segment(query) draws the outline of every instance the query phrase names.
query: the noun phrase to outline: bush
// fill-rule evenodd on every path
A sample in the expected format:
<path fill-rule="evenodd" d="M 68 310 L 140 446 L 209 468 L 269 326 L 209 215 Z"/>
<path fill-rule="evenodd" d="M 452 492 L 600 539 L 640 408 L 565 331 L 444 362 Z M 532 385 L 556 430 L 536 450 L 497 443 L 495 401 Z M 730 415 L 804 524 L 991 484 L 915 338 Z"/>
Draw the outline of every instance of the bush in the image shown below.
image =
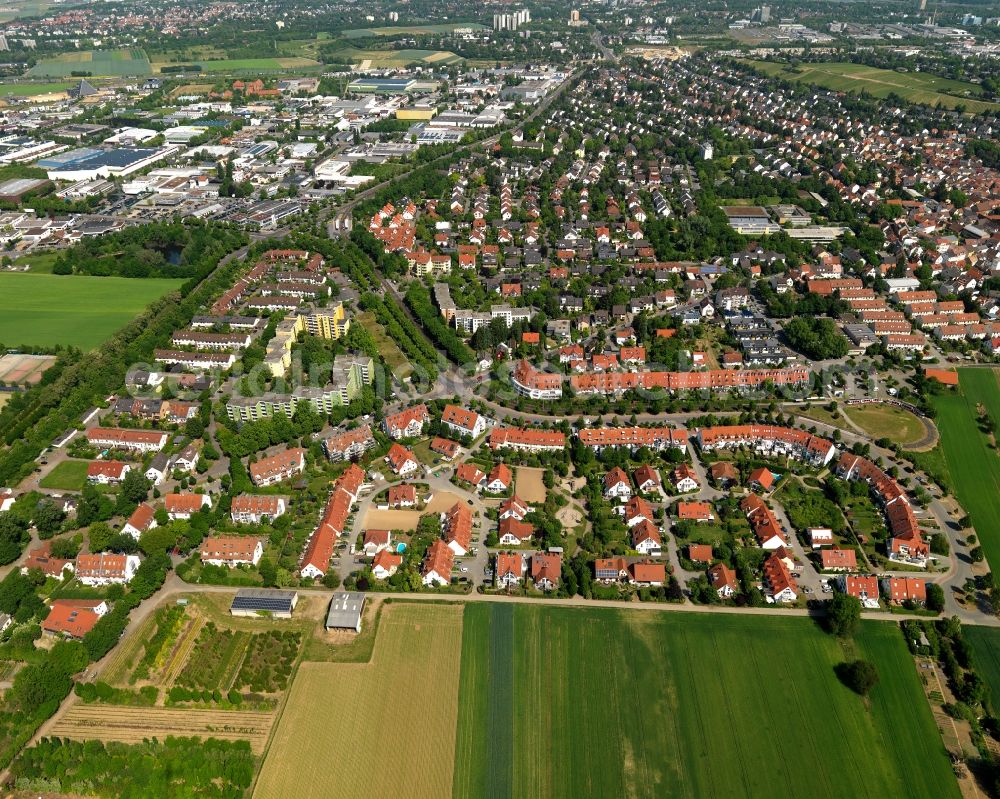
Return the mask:
<path fill-rule="evenodd" d="M 878 683 L 879 676 L 875 665 L 869 661 L 859 659 L 854 661 L 842 663 L 835 667 L 836 674 L 843 683 L 861 696 L 866 696 L 872 687 Z"/>

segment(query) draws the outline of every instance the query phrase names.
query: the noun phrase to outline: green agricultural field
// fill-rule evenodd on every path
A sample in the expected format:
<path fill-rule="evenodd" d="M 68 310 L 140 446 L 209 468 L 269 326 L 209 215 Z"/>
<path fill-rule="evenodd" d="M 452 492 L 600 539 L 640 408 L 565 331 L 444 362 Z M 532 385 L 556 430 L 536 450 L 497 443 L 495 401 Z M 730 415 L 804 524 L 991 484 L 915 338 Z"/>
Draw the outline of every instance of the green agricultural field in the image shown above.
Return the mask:
<path fill-rule="evenodd" d="M 961 505 L 970 516 L 987 560 L 993 569 L 1000 569 L 1000 504 L 996 501 L 1000 493 L 1000 457 L 988 445 L 988 440 L 977 424 L 978 406 L 985 407 L 995 421 L 1000 422 L 1000 384 L 997 371 L 992 369 L 967 368 L 958 370 L 960 382 L 959 390 L 946 390 L 934 398 L 942 448 L 950 477 L 950 486 Z"/>
<path fill-rule="evenodd" d="M 7 22 L 11 20 L 26 17 L 36 17 L 41 16 L 51 8 L 55 3 L 44 0 L 12 0 L 12 2 L 5 3 L 3 8 L 0 12 L 0 22 Z"/>
<path fill-rule="evenodd" d="M 971 647 L 976 671 L 988 685 L 990 693 L 990 701 L 995 715 L 1000 707 L 1000 629 L 977 626 L 964 626 L 962 633 L 963 639 Z"/>
<path fill-rule="evenodd" d="M 958 787 L 903 639 L 896 626 L 866 622 L 855 640 L 850 657 L 864 656 L 877 664 L 881 677 L 866 703 L 839 682 L 832 669 L 847 657 L 840 643 L 806 619 L 642 613 L 635 611 L 469 603 L 465 610 L 453 797 L 600 796 L 659 797 L 753 797 L 783 794 L 816 797 L 880 796 L 959 797 Z"/>
<path fill-rule="evenodd" d="M 192 60 L 187 64 L 201 66 L 201 72 L 207 73 L 283 72 L 288 71 L 308 71 L 321 67 L 320 63 L 314 59 L 297 57 L 259 58 L 204 60 Z M 176 63 L 156 62 L 152 65 L 155 71 L 161 72 L 164 67 L 183 65 Z"/>
<path fill-rule="evenodd" d="M 60 490 L 80 491 L 86 483 L 87 477 L 88 462 L 80 460 L 67 460 L 59 463 L 39 483 L 40 487 L 47 489 Z"/>
<path fill-rule="evenodd" d="M 70 276 L 24 273 L 0 273 L 0 343 L 9 346 L 37 346 L 70 345 L 89 350 L 99 345 L 157 298 L 180 287 L 184 281 L 165 279 L 137 279 L 114 277 Z"/>
<path fill-rule="evenodd" d="M 424 35 L 449 33 L 457 29 L 467 29 L 482 30 L 486 27 L 477 23 L 456 23 L 454 24 L 394 26 L 358 29 L 352 29 L 341 32 L 341 36 L 348 39 L 378 36 L 382 37 L 404 35 Z"/>
<path fill-rule="evenodd" d="M 95 77 L 105 76 L 110 77 L 150 75 L 151 71 L 150 63 L 144 51 L 139 48 L 130 50 L 84 51 L 65 53 L 40 61 L 25 74 L 30 77 L 54 77 L 61 78 L 72 77 L 73 72 L 86 72 Z"/>
<path fill-rule="evenodd" d="M 1000 109 L 1000 104 L 976 99 L 981 90 L 978 85 L 917 72 L 902 73 L 848 62 L 817 63 L 794 66 L 782 63 L 747 60 L 748 64 L 765 73 L 787 80 L 805 83 L 843 92 L 866 92 L 873 96 L 883 98 L 895 94 L 911 102 L 928 105 L 940 104 L 950 109 L 963 104 L 969 113 Z"/>

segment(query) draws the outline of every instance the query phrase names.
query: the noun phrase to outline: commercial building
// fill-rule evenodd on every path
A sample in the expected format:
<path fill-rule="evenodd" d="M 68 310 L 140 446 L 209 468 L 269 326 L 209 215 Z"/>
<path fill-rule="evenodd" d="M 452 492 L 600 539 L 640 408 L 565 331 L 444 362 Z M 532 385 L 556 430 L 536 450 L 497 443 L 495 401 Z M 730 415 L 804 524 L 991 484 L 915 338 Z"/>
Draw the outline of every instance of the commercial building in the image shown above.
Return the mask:
<path fill-rule="evenodd" d="M 50 180 L 72 181 L 91 180 L 99 177 L 107 179 L 114 177 L 123 177 L 139 171 L 167 158 L 180 150 L 181 146 L 168 146 L 160 148 L 141 148 L 119 147 L 106 149 L 80 148 L 44 158 L 37 162 L 36 166 L 47 171 Z"/>

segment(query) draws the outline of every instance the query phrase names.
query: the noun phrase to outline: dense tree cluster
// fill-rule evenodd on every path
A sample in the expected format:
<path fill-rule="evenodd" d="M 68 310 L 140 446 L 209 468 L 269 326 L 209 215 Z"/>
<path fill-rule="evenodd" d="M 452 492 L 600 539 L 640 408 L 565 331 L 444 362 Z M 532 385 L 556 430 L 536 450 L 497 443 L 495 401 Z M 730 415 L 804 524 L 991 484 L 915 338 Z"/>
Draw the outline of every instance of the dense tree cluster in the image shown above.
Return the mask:
<path fill-rule="evenodd" d="M 17 789 L 33 792 L 66 792 L 118 799 L 193 799 L 239 799 L 252 782 L 254 759 L 248 742 L 169 737 L 164 741 L 148 741 L 138 744 L 92 741 L 83 742 L 59 739 L 44 739 L 35 746 L 25 750 L 12 766 L 11 773 Z"/>
<path fill-rule="evenodd" d="M 431 338 L 445 353 L 452 362 L 460 366 L 470 364 L 474 359 L 474 354 L 458 335 L 445 321 L 433 304 L 427 289 L 422 283 L 413 282 L 406 293 L 406 303 Z"/>
<path fill-rule="evenodd" d="M 845 356 L 849 348 L 849 343 L 845 336 L 839 332 L 833 320 L 827 318 L 805 317 L 797 317 L 786 324 L 783 330 L 789 346 L 814 360 L 838 359 Z"/>
<path fill-rule="evenodd" d="M 437 378 L 437 351 L 396 302 L 388 298 L 384 299 L 374 294 L 369 293 L 362 296 L 360 303 L 363 309 L 374 313 L 377 320 L 400 348 L 417 371 L 414 378 L 431 383 Z"/>
<path fill-rule="evenodd" d="M 62 275 L 77 274 L 142 278 L 190 278 L 199 275 L 204 267 L 206 255 L 218 253 L 220 232 L 208 226 L 191 226 L 177 222 L 172 223 L 131 226 L 113 234 L 84 238 L 79 245 L 60 254 L 53 267 L 53 273 Z M 221 235 L 223 239 L 231 237 L 235 244 L 241 234 L 232 231 Z"/>

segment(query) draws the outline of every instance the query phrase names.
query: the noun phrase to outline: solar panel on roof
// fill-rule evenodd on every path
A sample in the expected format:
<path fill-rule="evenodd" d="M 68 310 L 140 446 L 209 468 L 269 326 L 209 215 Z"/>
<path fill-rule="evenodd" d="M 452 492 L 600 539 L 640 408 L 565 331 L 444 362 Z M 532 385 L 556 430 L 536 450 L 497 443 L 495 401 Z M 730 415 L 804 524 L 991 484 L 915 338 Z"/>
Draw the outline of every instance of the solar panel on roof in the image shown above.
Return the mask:
<path fill-rule="evenodd" d="M 233 599 L 232 608 L 240 610 L 266 610 L 270 611 L 287 610 L 291 610 L 291 598 L 247 597 L 237 597 Z"/>

